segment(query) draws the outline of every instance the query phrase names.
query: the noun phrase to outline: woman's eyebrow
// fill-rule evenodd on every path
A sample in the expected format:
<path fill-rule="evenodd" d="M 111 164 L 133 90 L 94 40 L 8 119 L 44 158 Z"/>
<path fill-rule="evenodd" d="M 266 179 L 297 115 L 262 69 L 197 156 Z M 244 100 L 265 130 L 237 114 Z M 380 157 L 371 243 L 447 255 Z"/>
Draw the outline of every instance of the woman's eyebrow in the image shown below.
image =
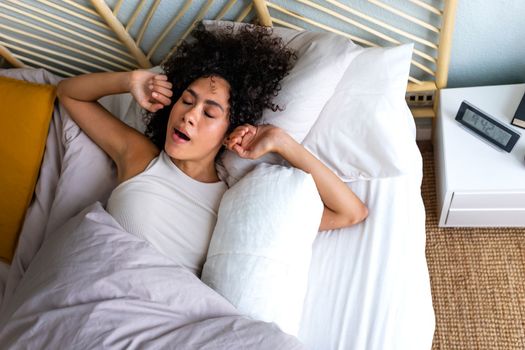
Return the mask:
<path fill-rule="evenodd" d="M 224 108 L 221 105 L 221 104 L 213 100 L 208 99 L 204 101 L 204 103 L 216 106 L 222 110 L 222 112 L 224 112 Z M 193 90 L 191 88 L 187 88 L 186 91 L 193 95 L 194 98 L 199 99 L 199 95 Z"/>

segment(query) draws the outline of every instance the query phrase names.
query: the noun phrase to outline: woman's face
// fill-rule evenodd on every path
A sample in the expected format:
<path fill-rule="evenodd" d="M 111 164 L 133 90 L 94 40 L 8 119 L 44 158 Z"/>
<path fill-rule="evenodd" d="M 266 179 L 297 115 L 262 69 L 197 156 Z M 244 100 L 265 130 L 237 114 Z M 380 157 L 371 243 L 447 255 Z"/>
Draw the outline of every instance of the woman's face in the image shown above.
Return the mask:
<path fill-rule="evenodd" d="M 172 108 L 168 121 L 165 148 L 166 153 L 172 158 L 183 161 L 214 162 L 215 157 L 221 147 L 229 125 L 229 99 L 230 84 L 222 78 L 217 76 L 198 78 L 189 85 Z"/>

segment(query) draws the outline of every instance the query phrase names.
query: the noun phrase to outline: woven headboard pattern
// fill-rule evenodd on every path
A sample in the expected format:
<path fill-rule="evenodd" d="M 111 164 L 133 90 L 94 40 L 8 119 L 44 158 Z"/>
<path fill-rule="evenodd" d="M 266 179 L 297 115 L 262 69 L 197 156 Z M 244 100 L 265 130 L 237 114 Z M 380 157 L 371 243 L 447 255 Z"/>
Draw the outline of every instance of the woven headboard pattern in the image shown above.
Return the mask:
<path fill-rule="evenodd" d="M 226 20 L 257 23 L 268 26 L 283 26 L 299 30 L 330 31 L 346 37 L 363 46 L 388 46 L 411 42 L 415 45 L 407 93 L 407 101 L 412 105 L 415 116 L 432 116 L 433 91 L 446 86 L 456 0 L 357 0 L 353 1 L 329 0 L 183 0 L 179 1 L 165 0 L 5 0 L 0 2 L 0 55 L 13 67 L 29 66 L 47 69 L 61 76 L 69 76 L 98 71 L 116 71 L 150 67 L 158 64 L 174 50 L 179 42 L 185 39 L 197 23 L 203 19 Z"/>

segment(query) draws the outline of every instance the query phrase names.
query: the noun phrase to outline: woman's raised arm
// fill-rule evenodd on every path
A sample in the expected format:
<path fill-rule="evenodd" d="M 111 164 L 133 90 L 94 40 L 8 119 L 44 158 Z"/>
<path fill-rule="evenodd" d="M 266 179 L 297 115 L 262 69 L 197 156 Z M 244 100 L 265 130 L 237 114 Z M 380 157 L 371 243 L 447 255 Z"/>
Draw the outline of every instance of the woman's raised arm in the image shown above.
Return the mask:
<path fill-rule="evenodd" d="M 257 127 L 249 125 L 245 125 L 235 129 L 226 141 L 227 148 L 235 152 L 243 158 L 256 159 L 269 152 L 275 152 L 282 156 L 291 165 L 312 175 L 325 207 L 321 221 L 320 230 L 329 230 L 354 225 L 364 220 L 368 214 L 368 209 L 346 184 L 341 181 L 337 176 L 318 159 L 281 129 L 271 125 L 262 125 Z"/>
<path fill-rule="evenodd" d="M 154 146 L 145 136 L 116 118 L 97 102 L 102 96 L 131 92 L 142 107 L 150 111 L 155 111 L 170 103 L 171 91 L 171 83 L 167 82 L 165 76 L 146 71 L 135 71 L 131 72 L 97 73 L 83 75 L 63 80 L 58 84 L 57 95 L 61 103 L 66 109 L 71 117 L 88 136 L 114 160 L 117 165 L 120 182 L 130 171 L 127 166 L 131 155 L 135 154 L 135 150 L 151 152 Z M 153 95 L 154 91 L 158 95 Z"/>

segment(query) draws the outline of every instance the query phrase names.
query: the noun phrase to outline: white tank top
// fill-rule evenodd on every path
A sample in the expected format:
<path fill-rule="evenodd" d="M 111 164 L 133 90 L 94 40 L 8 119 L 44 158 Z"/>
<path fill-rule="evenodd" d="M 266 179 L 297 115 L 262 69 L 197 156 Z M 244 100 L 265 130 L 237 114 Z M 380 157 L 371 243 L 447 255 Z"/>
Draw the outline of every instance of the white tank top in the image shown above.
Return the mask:
<path fill-rule="evenodd" d="M 163 150 L 158 157 L 151 161 L 146 170 L 130 179 L 126 180 L 115 188 L 109 197 L 106 209 L 116 220 L 127 231 L 148 241 L 163 254 L 176 261 L 199 276 L 205 260 L 210 240 L 217 218 L 218 207 L 223 194 L 227 188 L 224 182 L 208 183 L 200 182 L 188 176 L 177 167 Z"/>

